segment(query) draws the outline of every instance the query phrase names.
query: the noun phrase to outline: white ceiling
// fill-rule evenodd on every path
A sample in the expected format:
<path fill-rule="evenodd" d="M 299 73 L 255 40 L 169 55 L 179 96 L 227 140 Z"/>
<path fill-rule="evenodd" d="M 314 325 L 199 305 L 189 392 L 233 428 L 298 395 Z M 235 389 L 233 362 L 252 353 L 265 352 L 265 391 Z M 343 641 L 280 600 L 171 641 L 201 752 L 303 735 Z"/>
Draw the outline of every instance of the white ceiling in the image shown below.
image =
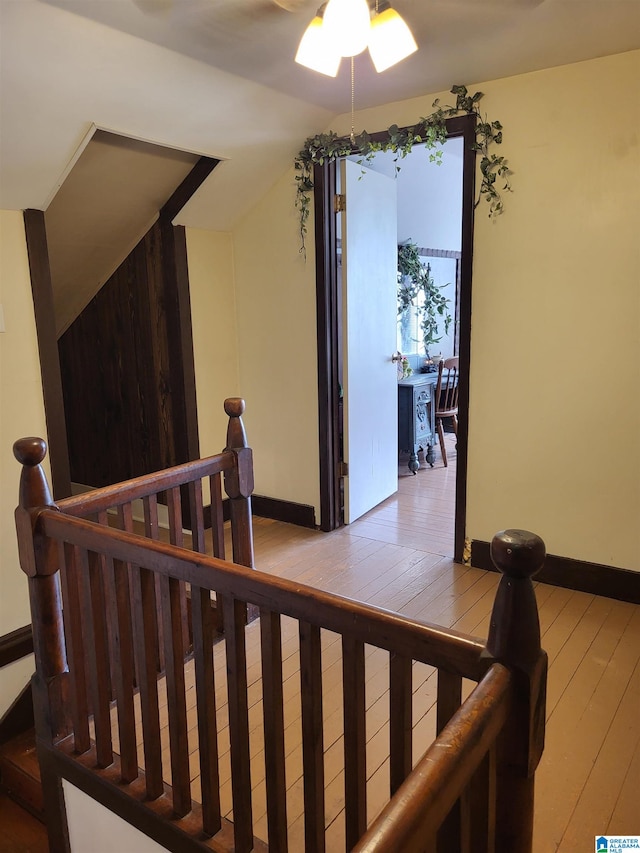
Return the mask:
<path fill-rule="evenodd" d="M 144 236 L 158 217 L 158 212 L 193 168 L 197 158 L 186 153 L 134 141 L 98 130 L 79 157 L 46 211 L 45 220 L 52 286 L 54 316 L 57 337 L 63 333 Z"/>
<path fill-rule="evenodd" d="M 336 116 L 350 109 L 350 74 L 345 59 L 336 80 L 318 75 L 293 63 L 297 42 L 320 0 L 0 0 L 0 208 L 46 208 L 91 126 L 223 160 L 177 219 L 188 225 L 227 231 L 284 172 L 306 136 L 329 128 Z M 377 76 L 366 54 L 356 58 L 356 109 L 449 89 L 453 83 L 474 83 L 640 48 L 640 0 L 396 0 L 394 4 L 414 30 L 420 51 L 395 68 Z"/>
<path fill-rule="evenodd" d="M 640 0 L 419 0 L 394 0 L 393 5 L 410 25 L 421 50 L 395 68 L 378 76 L 366 52 L 357 61 L 357 97 L 359 109 L 448 89 L 455 82 L 489 80 L 628 50 L 640 46 Z M 219 68 L 338 113 L 346 112 L 350 97 L 350 78 L 346 59 L 336 81 L 291 63 L 302 33 L 323 0 L 45 0 L 52 5 L 72 11 Z"/>

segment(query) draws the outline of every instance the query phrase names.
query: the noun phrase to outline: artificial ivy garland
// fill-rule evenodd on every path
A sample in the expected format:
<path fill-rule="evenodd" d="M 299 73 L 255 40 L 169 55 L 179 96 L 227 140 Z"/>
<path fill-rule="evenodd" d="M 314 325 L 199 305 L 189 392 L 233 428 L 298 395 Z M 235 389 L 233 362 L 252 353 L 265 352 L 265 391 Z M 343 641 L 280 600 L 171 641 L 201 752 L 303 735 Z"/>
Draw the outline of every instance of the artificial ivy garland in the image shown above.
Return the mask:
<path fill-rule="evenodd" d="M 502 193 L 511 191 L 509 177 L 511 173 L 506 159 L 489 151 L 491 144 L 502 144 L 502 124 L 498 121 L 489 121 L 482 117 L 478 104 L 484 95 L 481 91 L 470 95 L 465 85 L 455 85 L 449 91 L 456 96 L 456 105 L 441 106 L 438 98 L 433 102 L 434 111 L 430 116 L 421 118 L 417 124 L 403 130 L 394 125 L 388 128 L 388 138 L 383 141 L 374 141 L 366 131 L 352 138 L 339 136 L 333 131 L 307 138 L 302 148 L 294 160 L 296 175 L 296 207 L 299 213 L 299 226 L 301 242 L 300 252 L 306 255 L 305 241 L 313 187 L 313 166 L 329 160 L 356 153 L 361 155 L 360 163 L 370 162 L 379 151 L 392 151 L 396 153 L 396 172 L 400 169 L 397 159 L 406 157 L 411 151 L 414 144 L 424 144 L 429 153 L 430 162 L 441 162 L 442 150 L 434 150 L 446 141 L 446 119 L 461 114 L 475 114 L 478 118 L 476 125 L 476 141 L 472 147 L 481 155 L 480 163 L 481 183 L 476 207 L 483 196 L 489 205 L 489 218 L 503 213 Z M 498 177 L 505 181 L 501 189 L 495 185 Z"/>

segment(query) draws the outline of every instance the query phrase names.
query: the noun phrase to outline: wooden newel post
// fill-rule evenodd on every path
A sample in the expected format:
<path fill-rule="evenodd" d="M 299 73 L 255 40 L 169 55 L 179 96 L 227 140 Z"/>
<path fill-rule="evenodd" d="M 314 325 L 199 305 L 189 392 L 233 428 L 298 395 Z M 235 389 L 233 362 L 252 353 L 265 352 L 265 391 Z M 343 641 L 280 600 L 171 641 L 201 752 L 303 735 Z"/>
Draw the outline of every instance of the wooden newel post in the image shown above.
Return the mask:
<path fill-rule="evenodd" d="M 254 487 L 252 457 L 252 450 L 248 447 L 243 423 L 241 417 L 245 409 L 245 401 L 240 398 L 227 398 L 224 403 L 224 409 L 229 418 L 226 449 L 234 452 L 237 459 L 237 468 L 225 474 L 225 491 L 230 500 L 231 523 L 233 536 L 233 559 L 236 563 L 254 568 L 254 560 L 252 526 L 251 497 Z"/>
<path fill-rule="evenodd" d="M 532 853 L 534 776 L 544 745 L 547 656 L 540 646 L 540 630 L 535 594 L 531 578 L 543 565 L 546 553 L 544 542 L 535 534 L 521 530 L 505 530 L 495 535 L 491 544 L 491 558 L 503 575 L 497 593 L 492 613 L 487 650 L 492 657 L 509 667 L 514 676 L 514 711 L 500 741 L 496 793 L 496 825 L 499 829 L 500 843 L 495 849 L 500 853 Z"/>
<path fill-rule="evenodd" d="M 30 601 L 37 676 L 47 691 L 51 706 L 49 710 L 50 734 L 53 739 L 67 734 L 66 702 L 63 695 L 65 676 L 68 671 L 65 645 L 56 548 L 37 532 L 38 510 L 55 508 L 41 463 L 46 455 L 46 442 L 39 438 L 24 438 L 15 442 L 13 449 L 15 458 L 22 464 L 19 492 L 19 501 L 15 513 L 20 563 L 29 580 Z"/>
<path fill-rule="evenodd" d="M 47 446 L 43 438 L 21 438 L 13 444 L 14 457 L 22 464 L 18 504 L 15 514 L 20 564 L 28 578 L 36 670 L 31 682 L 37 738 L 36 743 L 40 768 L 51 853 L 67 853 L 69 845 L 63 794 L 60 778 L 52 767 L 51 746 L 70 732 L 68 671 L 60 590 L 58 557 L 56 546 L 38 531 L 38 519 L 42 509 L 57 509 L 52 500 L 47 480 L 41 465 L 46 453 Z"/>

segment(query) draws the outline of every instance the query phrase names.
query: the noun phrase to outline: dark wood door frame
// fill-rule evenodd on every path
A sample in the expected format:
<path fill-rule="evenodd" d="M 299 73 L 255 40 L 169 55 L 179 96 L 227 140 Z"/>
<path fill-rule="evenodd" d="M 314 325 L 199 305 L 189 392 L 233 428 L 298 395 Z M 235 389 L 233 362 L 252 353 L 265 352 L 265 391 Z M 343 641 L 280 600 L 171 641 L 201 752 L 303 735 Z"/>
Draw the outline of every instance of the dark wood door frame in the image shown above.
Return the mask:
<path fill-rule="evenodd" d="M 69 455 L 60 366 L 53 307 L 53 297 L 44 212 L 39 210 L 25 210 L 24 215 L 25 229 L 37 336 L 54 499 L 60 499 L 69 495 L 71 490 Z M 201 157 L 188 175 L 160 211 L 160 220 L 168 236 L 170 275 L 175 294 L 173 333 L 180 342 L 181 363 L 175 367 L 180 372 L 185 395 L 184 420 L 179 429 L 183 436 L 182 452 L 186 459 L 196 459 L 199 454 L 195 379 L 185 236 L 185 228 L 171 225 L 171 220 L 201 185 L 218 163 L 217 159 Z"/>
<path fill-rule="evenodd" d="M 316 253 L 319 431 L 321 530 L 329 531 L 341 526 L 340 501 L 340 419 L 339 356 L 342 331 L 339 304 L 336 221 L 334 210 L 334 198 L 336 191 L 336 161 L 314 166 L 314 200 Z M 446 123 L 448 138 L 460 137 L 464 139 L 462 202 L 462 232 L 460 274 L 460 335 L 459 420 L 457 452 L 454 558 L 462 562 L 465 544 L 468 440 L 468 420 L 472 275 L 476 153 L 473 147 L 475 140 L 475 115 L 450 118 Z M 374 140 L 385 140 L 389 135 L 386 131 L 371 135 Z"/>

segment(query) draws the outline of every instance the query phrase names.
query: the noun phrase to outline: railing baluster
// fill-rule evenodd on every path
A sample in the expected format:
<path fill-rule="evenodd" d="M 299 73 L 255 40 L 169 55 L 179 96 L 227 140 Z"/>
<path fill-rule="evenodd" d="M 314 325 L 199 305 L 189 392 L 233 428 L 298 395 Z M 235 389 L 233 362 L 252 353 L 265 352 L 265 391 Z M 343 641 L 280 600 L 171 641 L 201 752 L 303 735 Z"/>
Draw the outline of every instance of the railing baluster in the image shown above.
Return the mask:
<path fill-rule="evenodd" d="M 438 735 L 460 707 L 462 699 L 462 681 L 461 677 L 440 668 L 437 675 L 437 682 L 436 728 Z M 459 853 L 461 841 L 461 808 L 459 800 L 454 805 L 438 831 L 436 849 L 438 853 Z"/>
<path fill-rule="evenodd" d="M 410 658 L 390 653 L 389 670 L 390 749 L 390 796 L 394 794 L 412 769 L 412 662 Z"/>
<path fill-rule="evenodd" d="M 210 477 L 210 492 L 211 500 L 210 504 L 211 516 L 212 546 L 212 555 L 220 559 L 225 559 L 226 550 L 223 508 L 222 487 L 222 479 L 220 474 L 216 473 Z M 216 630 L 222 634 L 223 629 L 223 610 L 221 602 L 216 595 Z"/>
<path fill-rule="evenodd" d="M 111 689 L 109 667 L 110 660 L 105 613 L 105 602 L 102 571 L 102 561 L 100 555 L 81 549 L 79 566 L 82 585 L 85 618 L 89 680 L 91 687 L 91 705 L 94 719 L 97 763 L 99 767 L 108 767 L 113 761 L 110 710 Z"/>
<path fill-rule="evenodd" d="M 219 785 L 216 710 L 213 652 L 214 626 L 209 589 L 191 588 L 194 656 L 195 664 L 200 773 L 202 797 L 203 830 L 205 834 L 211 836 L 220 830 L 221 824 Z"/>
<path fill-rule="evenodd" d="M 171 544 L 183 547 L 184 535 L 183 537 L 182 506 L 181 496 L 179 487 L 175 487 L 167 491 L 167 503 L 169 526 L 169 536 Z"/>
<path fill-rule="evenodd" d="M 170 543 L 179 547 L 183 547 L 184 543 L 184 537 L 182 525 L 182 505 L 181 492 L 179 486 L 168 490 L 167 495 L 169 526 L 169 535 Z M 179 581 L 180 616 L 182 625 L 183 639 L 183 646 L 185 653 L 190 645 L 190 634 L 188 614 L 187 595 L 185 582 Z"/>
<path fill-rule="evenodd" d="M 117 710 L 120 750 L 121 777 L 124 782 L 130 782 L 138 776 L 138 769 L 133 690 L 135 679 L 135 670 L 133 650 L 130 602 L 129 573 L 127 565 L 105 556 L 107 609 L 113 643 L 111 650 L 113 665 L 115 696 L 117 703 Z"/>
<path fill-rule="evenodd" d="M 158 506 L 158 497 L 156 493 L 143 497 L 144 526 L 145 528 L 145 537 L 157 541 L 159 537 Z M 163 672 L 165 668 L 164 657 L 164 639 L 162 619 L 157 619 L 157 613 L 154 609 L 153 618 L 155 621 L 155 630 L 154 632 L 157 636 L 157 657 L 156 664 L 158 672 Z M 155 593 L 155 601 L 160 602 L 161 598 L 160 578 L 158 574 L 154 575 Z"/>
<path fill-rule="evenodd" d="M 169 724 L 170 752 L 174 812 L 181 817 L 187 814 L 191 809 L 191 800 L 185 690 L 183 629 L 181 615 L 180 582 L 163 575 L 161 581 L 165 660 L 166 666 L 165 670 L 167 691 Z"/>
<path fill-rule="evenodd" d="M 346 849 L 350 851 L 367 827 L 366 771 L 366 728 L 364 644 L 343 634 L 342 642 L 343 670 L 344 742 L 345 833 L 346 837 Z"/>
<path fill-rule="evenodd" d="M 121 529 L 133 533 L 134 529 L 133 508 L 131 502 L 127 502 L 118 507 L 118 513 L 119 525 Z"/>
<path fill-rule="evenodd" d="M 204 531 L 204 522 L 202 484 L 201 480 L 189 482 L 188 487 L 190 511 L 192 542 L 192 550 L 204 554 L 206 549 Z"/>
<path fill-rule="evenodd" d="M 253 848 L 253 828 L 249 738 L 245 628 L 246 616 L 246 605 L 242 602 L 225 595 L 223 601 L 227 665 L 227 679 L 231 760 L 234 837 L 236 853 L 247 853 Z"/>
<path fill-rule="evenodd" d="M 476 771 L 461 798 L 461 853 L 493 853 L 495 846 L 495 774 L 496 770 L 495 763 L 496 750 L 493 746 L 489 751 Z"/>
<path fill-rule="evenodd" d="M 120 661 L 119 671 L 115 676 L 116 697 L 121 693 L 122 699 L 118 698 L 118 714 L 120 738 L 122 779 L 129 782 L 138 777 L 138 771 L 133 694 L 137 683 L 135 655 L 133 645 L 132 610 L 132 576 L 133 572 L 131 564 L 116 560 L 113 563 L 113 579 L 116 597 L 116 610 L 110 622 L 117 631 L 113 660 Z M 118 506 L 118 519 L 120 528 L 128 532 L 134 532 L 133 508 L 130 501 Z"/>
<path fill-rule="evenodd" d="M 149 570 L 135 567 L 132 573 L 132 587 L 136 654 L 141 712 L 147 798 L 152 800 L 161 796 L 164 790 L 162 771 L 162 756 L 157 678 L 158 642 L 158 621 L 157 616 L 159 599 L 156 595 L 156 581 L 159 577 Z"/>
<path fill-rule="evenodd" d="M 459 708 L 462 700 L 462 680 L 460 676 L 449 672 L 443 669 L 439 669 L 437 676 L 437 706 L 436 710 L 437 718 L 436 726 L 438 735 L 440 733 Z"/>
<path fill-rule="evenodd" d="M 143 511 L 144 517 L 145 537 L 154 540 L 159 539 L 158 530 L 158 507 L 157 494 L 154 493 L 143 497 Z"/>
<path fill-rule="evenodd" d="M 70 674 L 71 710 L 74 732 L 74 747 L 79 754 L 90 750 L 89 710 L 85 650 L 83 638 L 81 595 L 81 587 L 78 575 L 78 549 L 73 546 L 65 543 L 59 547 L 62 555 L 61 587 L 65 628 L 66 648 Z"/>
<path fill-rule="evenodd" d="M 281 621 L 280 614 L 262 609 L 260 615 L 262 668 L 265 758 L 265 773 L 267 805 L 269 849 L 276 853 L 288 853 L 287 830 L 283 698 Z"/>
<path fill-rule="evenodd" d="M 210 477 L 211 511 L 211 523 L 213 546 L 213 556 L 217 557 L 221 559 L 225 559 L 225 543 L 221 475 L 218 472 Z"/>
<path fill-rule="evenodd" d="M 321 647 L 320 630 L 317 626 L 301 621 L 299 625 L 300 643 L 300 666 L 304 799 L 305 853 L 325 853 L 325 824 L 323 720 Z"/>

